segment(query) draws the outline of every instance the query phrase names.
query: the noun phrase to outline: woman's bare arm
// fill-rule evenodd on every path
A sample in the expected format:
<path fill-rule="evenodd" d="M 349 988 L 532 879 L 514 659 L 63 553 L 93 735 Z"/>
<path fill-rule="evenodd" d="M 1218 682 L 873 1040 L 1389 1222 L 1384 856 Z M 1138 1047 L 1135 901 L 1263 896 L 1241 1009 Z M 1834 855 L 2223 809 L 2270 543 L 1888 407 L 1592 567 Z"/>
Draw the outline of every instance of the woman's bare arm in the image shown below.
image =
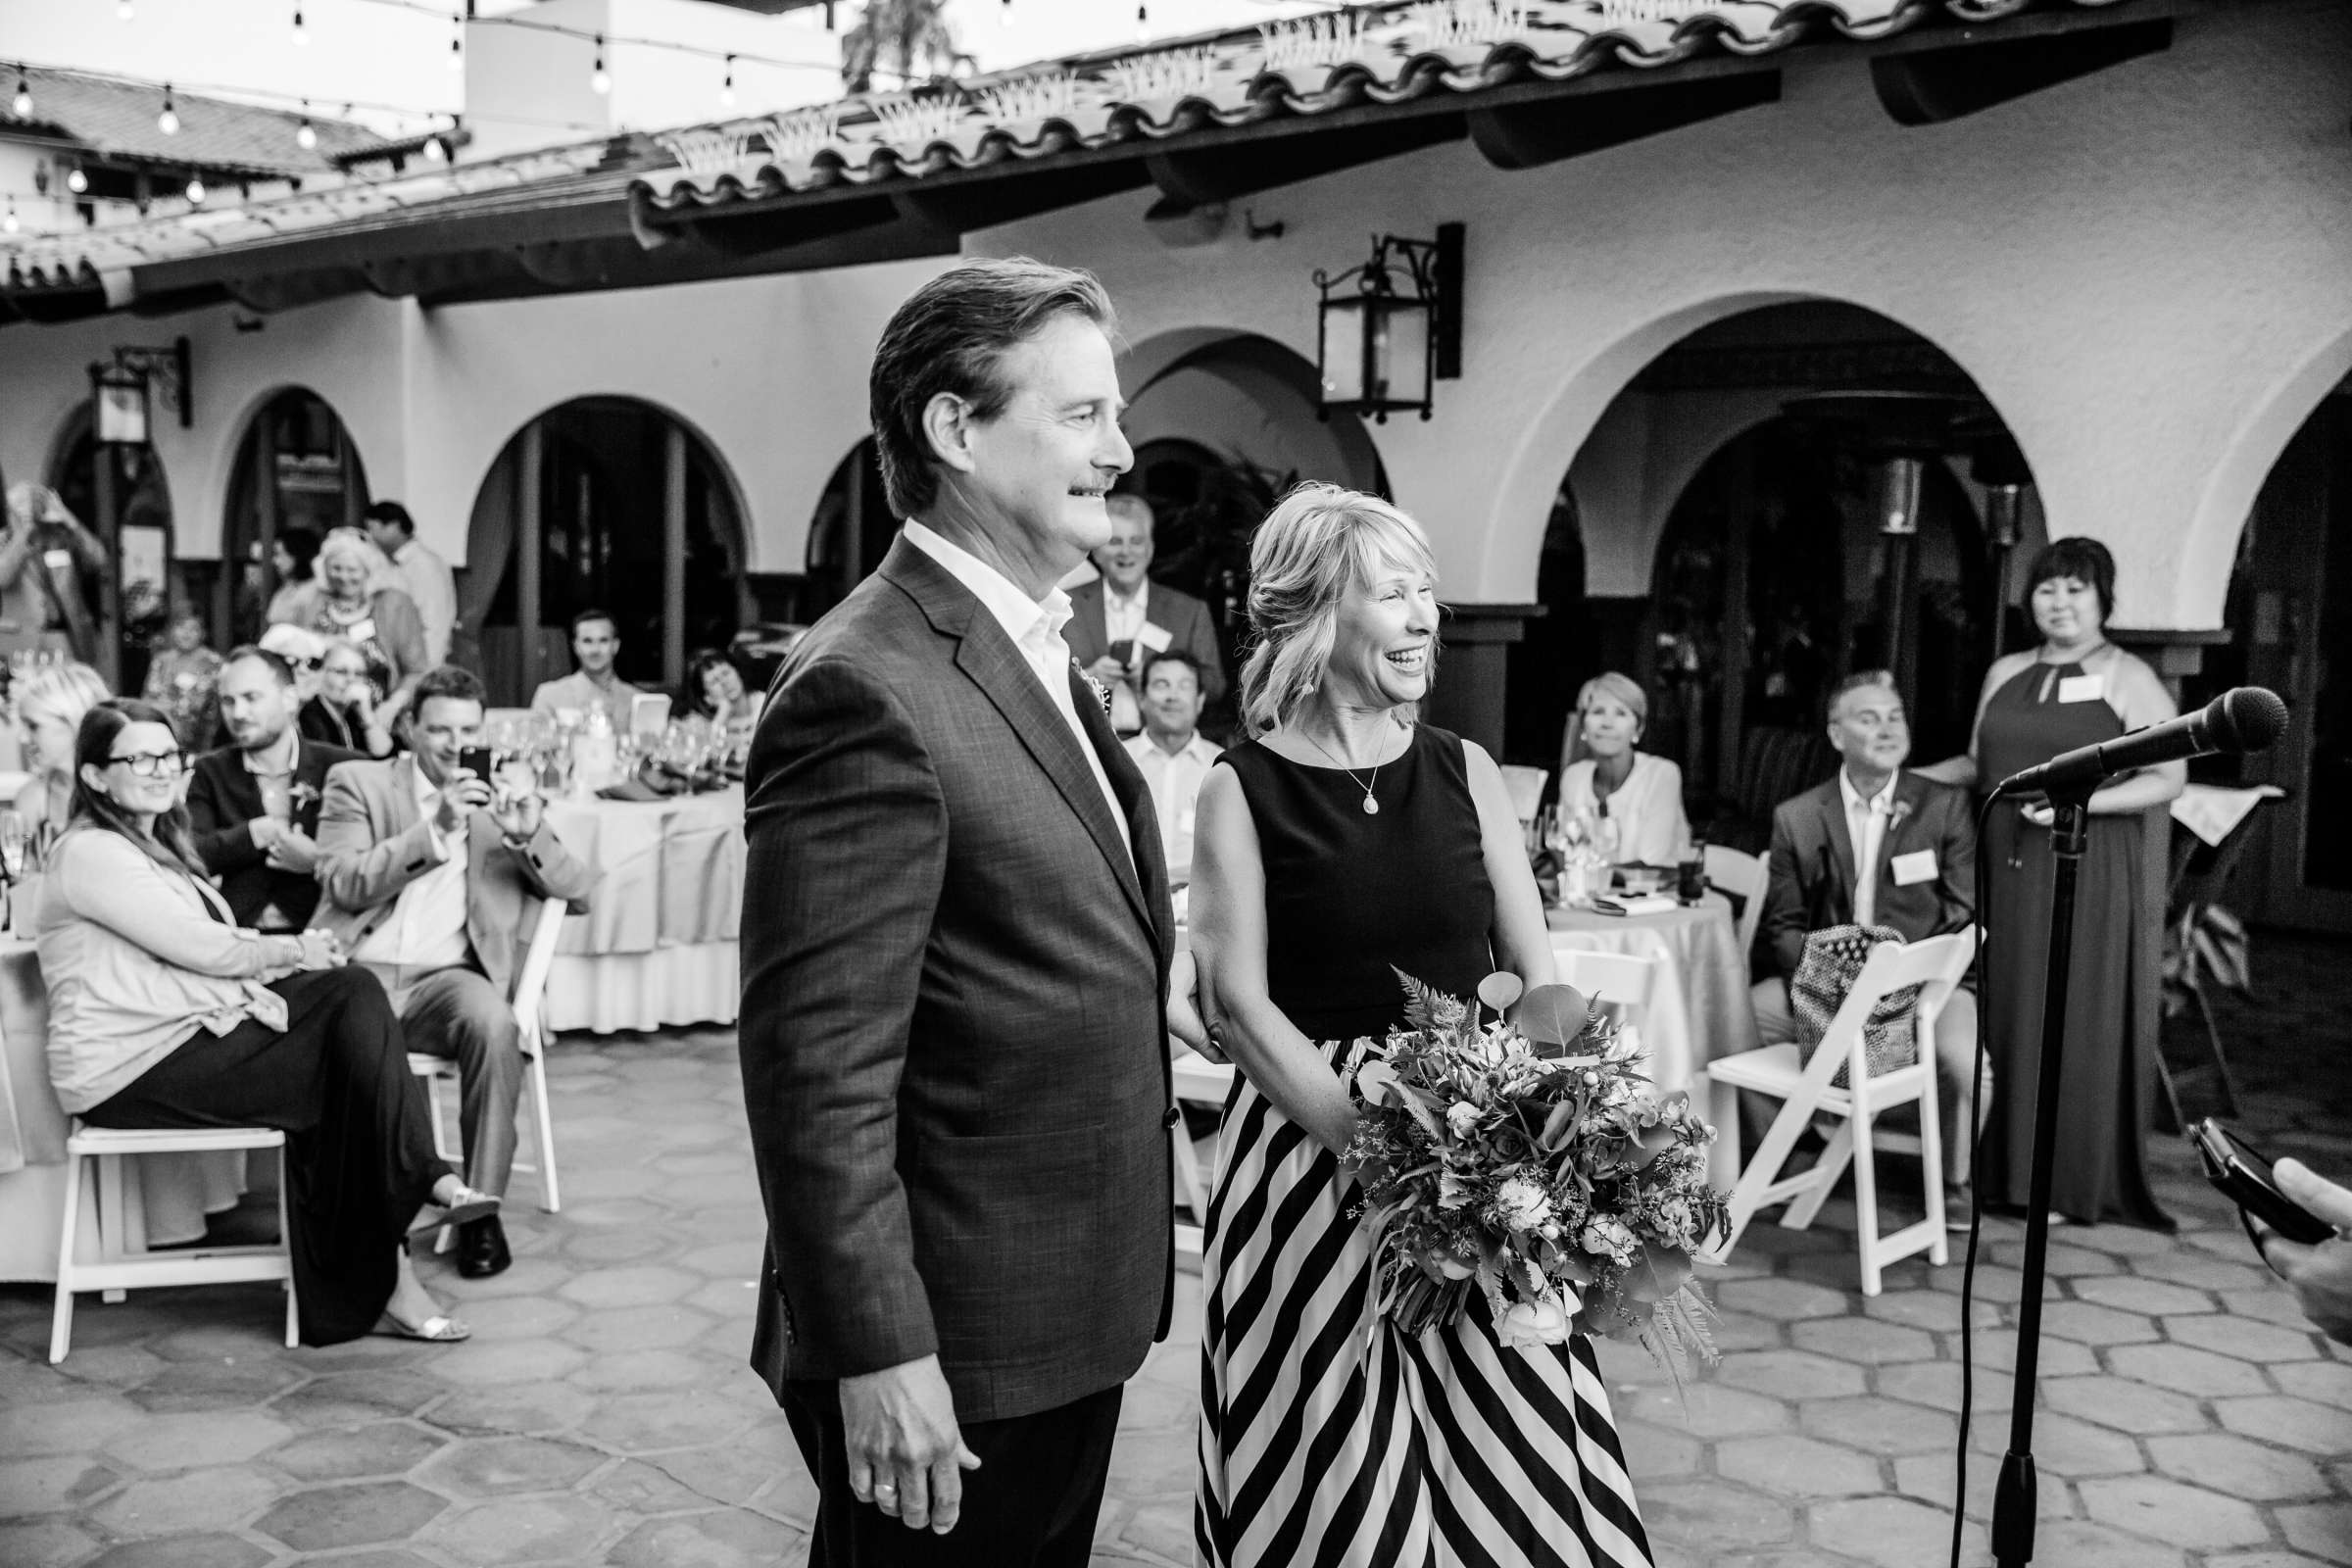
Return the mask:
<path fill-rule="evenodd" d="M 1239 780 L 1230 767 L 1211 767 L 1197 804 L 1190 945 L 1200 972 L 1200 993 L 1208 1025 L 1225 1052 L 1275 1108 L 1336 1153 L 1345 1150 L 1353 1137 L 1357 1114 L 1338 1076 L 1315 1046 L 1270 1000 L 1266 970 L 1265 880 L 1259 841 Z"/>

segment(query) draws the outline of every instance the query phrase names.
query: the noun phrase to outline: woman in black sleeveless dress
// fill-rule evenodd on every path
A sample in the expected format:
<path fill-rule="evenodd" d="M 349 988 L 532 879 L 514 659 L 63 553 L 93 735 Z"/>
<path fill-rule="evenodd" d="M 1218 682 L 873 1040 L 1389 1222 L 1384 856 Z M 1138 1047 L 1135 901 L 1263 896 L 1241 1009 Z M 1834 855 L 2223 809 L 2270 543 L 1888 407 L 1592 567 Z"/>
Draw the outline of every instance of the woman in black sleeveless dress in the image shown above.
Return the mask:
<path fill-rule="evenodd" d="M 1412 721 L 1435 657 L 1434 573 L 1420 529 L 1385 502 L 1313 485 L 1289 496 L 1261 528 L 1252 549 L 1251 621 L 1260 641 L 1243 677 L 1246 714 L 1256 737 L 1227 753 L 1202 789 L 1198 814 L 1192 943 L 1213 1030 L 1242 1069 L 1220 1145 L 1203 1250 L 1204 1320 L 1198 1548 L 1209 1565 L 1352 1564 L 1437 1568 L 1492 1561 L 1615 1568 L 1648 1564 L 1649 1551 L 1592 1351 L 1584 1339 L 1529 1351 L 1503 1347 L 1479 1303 L 1461 1322 L 1409 1339 L 1374 1310 L 1368 1241 L 1356 1222 L 1354 1179 L 1338 1162 L 1355 1120 L 1333 1064 L 1348 1042 L 1403 1023 L 1398 969 L 1459 998 L 1498 966 L 1539 984 L 1552 978 L 1548 940 L 1512 807 L 1494 761 L 1449 733 Z"/>

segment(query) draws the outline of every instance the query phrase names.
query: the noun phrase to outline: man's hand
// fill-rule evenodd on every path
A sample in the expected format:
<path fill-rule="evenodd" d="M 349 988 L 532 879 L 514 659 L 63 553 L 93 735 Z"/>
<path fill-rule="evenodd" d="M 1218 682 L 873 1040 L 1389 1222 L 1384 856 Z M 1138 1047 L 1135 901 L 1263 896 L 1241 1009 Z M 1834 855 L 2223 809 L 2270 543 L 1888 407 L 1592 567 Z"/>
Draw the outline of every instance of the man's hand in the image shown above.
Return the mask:
<path fill-rule="evenodd" d="M 1097 659 L 1087 671 L 1095 679 L 1106 685 L 1123 682 L 1127 679 L 1127 667 L 1118 660 L 1106 654 Z"/>
<path fill-rule="evenodd" d="M 536 833 L 544 814 L 543 802 L 535 789 L 527 788 L 511 797 L 501 792 L 493 803 L 492 817 L 504 836 L 511 840 L 526 840 Z"/>
<path fill-rule="evenodd" d="M 493 798 L 490 786 L 467 769 L 457 768 L 443 783 L 433 820 L 436 831 L 444 835 L 455 832 L 464 826 L 472 813 L 489 806 Z"/>
<path fill-rule="evenodd" d="M 1167 1031 L 1194 1051 L 1213 1061 L 1224 1059 L 1211 1043 L 1197 1001 L 1198 975 L 1195 957 L 1189 950 L 1177 954 L 1172 963 L 1165 1011 Z"/>
<path fill-rule="evenodd" d="M 2260 1243 L 2264 1259 L 2288 1286 L 2309 1321 L 2333 1341 L 2352 1346 L 2352 1241 L 2342 1237 L 2313 1245 L 2297 1244 L 2266 1230 Z M 2316 1175 L 2299 1161 L 2287 1157 L 2277 1162 L 2272 1179 L 2282 1194 L 2339 1232 L 2352 1228 L 2352 1192 Z"/>
<path fill-rule="evenodd" d="M 869 1502 L 913 1530 L 927 1528 L 942 1536 L 953 1529 L 960 1513 L 961 1470 L 977 1469 L 982 1462 L 961 1443 L 952 1396 L 935 1353 L 874 1373 L 843 1378 L 839 1386 L 851 1491 L 859 1502 Z"/>
<path fill-rule="evenodd" d="M 301 954 L 296 965 L 298 969 L 309 971 L 343 967 L 348 956 L 342 952 L 339 940 L 330 932 L 322 929 L 311 929 L 302 932 L 298 938 Z"/>
<path fill-rule="evenodd" d="M 298 827 L 274 824 L 276 831 L 267 850 L 266 862 L 272 868 L 309 875 L 314 873 L 318 862 L 318 849 L 315 841 Z"/>

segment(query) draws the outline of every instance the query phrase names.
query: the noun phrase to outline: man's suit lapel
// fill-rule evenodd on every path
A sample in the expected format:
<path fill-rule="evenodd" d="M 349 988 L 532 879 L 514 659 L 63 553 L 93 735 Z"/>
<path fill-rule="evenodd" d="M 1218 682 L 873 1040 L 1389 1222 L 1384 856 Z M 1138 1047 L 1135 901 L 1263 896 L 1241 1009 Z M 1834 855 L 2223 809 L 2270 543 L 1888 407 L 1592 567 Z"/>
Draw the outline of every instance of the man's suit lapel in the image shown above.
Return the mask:
<path fill-rule="evenodd" d="M 1147 923 L 1160 952 L 1163 967 L 1169 957 L 1167 934 L 1161 923 L 1161 911 L 1170 909 L 1167 872 L 1152 797 L 1142 772 L 1113 730 L 1090 683 L 1074 662 L 1069 673 L 1073 702 L 1126 817 L 1133 862 L 1140 875 Z"/>
<path fill-rule="evenodd" d="M 1095 840 L 1148 930 L 1155 927 L 1131 856 L 1075 737 L 1025 658 L 998 622 L 955 577 L 902 535 L 894 544 L 879 571 L 914 598 L 936 629 L 957 638 L 956 663 L 994 705 Z"/>
<path fill-rule="evenodd" d="M 1857 854 L 1844 808 L 1842 790 L 1834 778 L 1820 799 L 1825 838 L 1831 850 L 1831 860 L 1836 874 L 1838 878 L 1843 906 L 1850 911 L 1853 906 L 1853 896 L 1858 885 L 1856 869 Z"/>

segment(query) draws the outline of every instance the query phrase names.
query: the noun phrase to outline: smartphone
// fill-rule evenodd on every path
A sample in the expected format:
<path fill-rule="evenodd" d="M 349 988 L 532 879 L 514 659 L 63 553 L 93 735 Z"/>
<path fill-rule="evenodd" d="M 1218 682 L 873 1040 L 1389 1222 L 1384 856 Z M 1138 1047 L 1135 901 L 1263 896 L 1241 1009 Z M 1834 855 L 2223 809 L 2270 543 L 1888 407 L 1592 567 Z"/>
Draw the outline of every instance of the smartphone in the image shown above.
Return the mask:
<path fill-rule="evenodd" d="M 493 754 L 489 747 L 474 746 L 463 748 L 459 754 L 458 762 L 459 766 L 469 771 L 484 784 L 494 784 Z"/>
<path fill-rule="evenodd" d="M 2335 1229 L 2278 1191 L 2272 1179 L 2273 1161 L 2212 1117 L 2192 1125 L 2188 1135 L 2199 1155 L 2209 1182 L 2235 1202 L 2243 1213 L 2291 1241 L 2311 1246 L 2336 1237 Z"/>

